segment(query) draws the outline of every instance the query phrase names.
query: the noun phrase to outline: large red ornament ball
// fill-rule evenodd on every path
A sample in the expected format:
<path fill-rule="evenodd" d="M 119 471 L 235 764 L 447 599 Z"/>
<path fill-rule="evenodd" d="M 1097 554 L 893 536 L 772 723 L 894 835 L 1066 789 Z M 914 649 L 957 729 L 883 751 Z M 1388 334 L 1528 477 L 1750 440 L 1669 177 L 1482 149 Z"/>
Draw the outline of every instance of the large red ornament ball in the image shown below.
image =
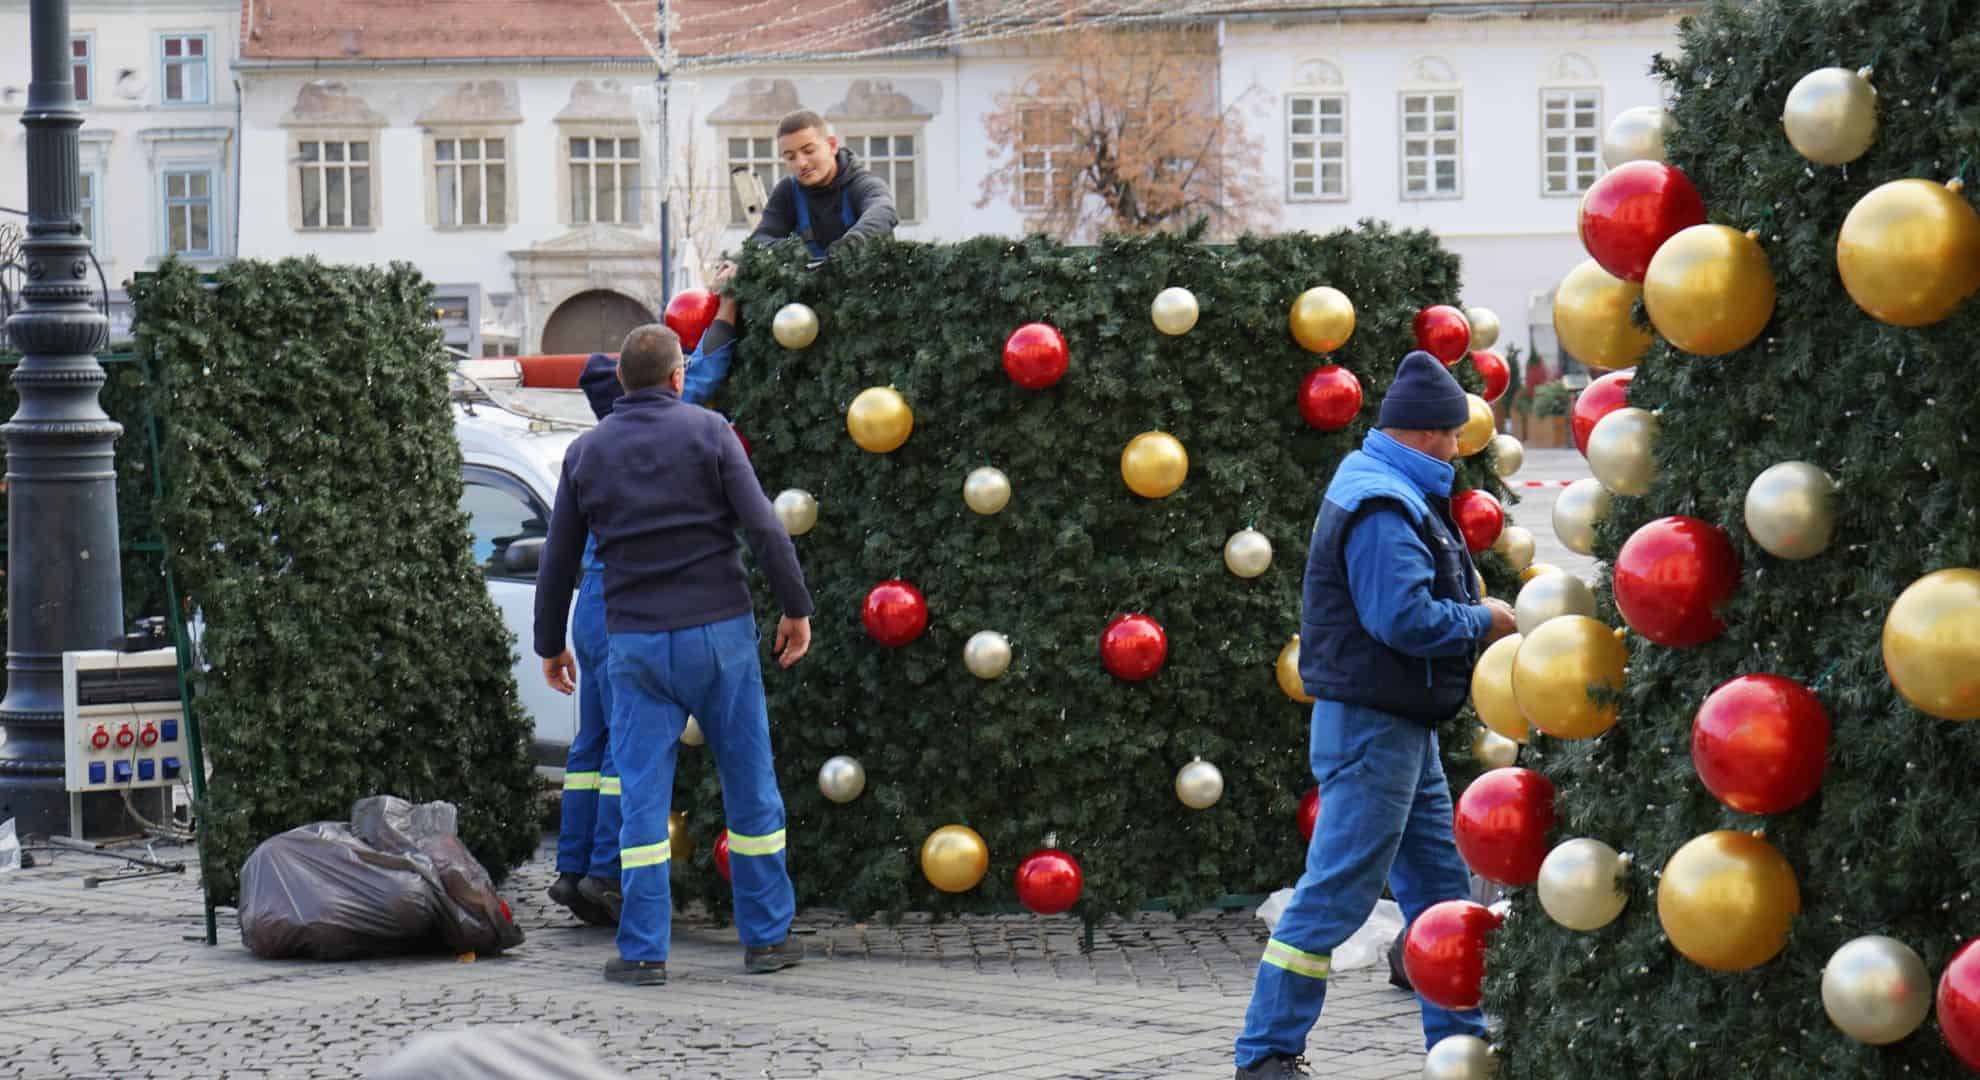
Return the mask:
<path fill-rule="evenodd" d="M 1980 1072 L 1980 939 L 1974 939 L 1962 946 L 1945 968 L 1937 989 L 1935 1011 L 1942 1034 L 1956 1057 L 1971 1071 Z"/>
<path fill-rule="evenodd" d="M 905 646 L 920 636 L 927 627 L 928 611 L 925 597 L 913 584 L 900 580 L 889 580 L 874 586 L 867 595 L 862 610 L 862 621 L 867 632 L 878 642 L 889 647 Z"/>
<path fill-rule="evenodd" d="M 1307 424 L 1321 431 L 1334 431 L 1348 426 L 1360 412 L 1363 402 L 1363 392 L 1360 382 L 1353 372 L 1343 366 L 1330 364 L 1314 368 L 1302 382 L 1298 396 L 1299 412 Z"/>
<path fill-rule="evenodd" d="M 1458 851 L 1472 871 L 1491 881 L 1506 885 L 1521 886 L 1533 884 L 1549 851 L 1547 836 L 1555 821 L 1555 788 L 1544 775 L 1524 767 L 1502 767 L 1482 773 L 1466 787 L 1456 806 L 1453 827 Z"/>
<path fill-rule="evenodd" d="M 1459 493 L 1451 498 L 1451 512 L 1462 534 L 1468 550 L 1475 554 L 1484 551 L 1497 541 L 1504 527 L 1504 510 L 1498 500 L 1487 491 L 1473 488 Z"/>
<path fill-rule="evenodd" d="M 663 317 L 665 324 L 676 333 L 684 352 L 690 352 L 697 347 L 702 336 L 715 319 L 719 308 L 719 298 L 705 289 L 686 289 L 674 296 L 666 306 Z"/>
<path fill-rule="evenodd" d="M 1483 905 L 1467 900 L 1451 900 L 1432 905 L 1409 925 L 1405 939 L 1403 958 L 1405 973 L 1417 993 L 1434 1004 L 1450 1010 L 1466 1010 L 1479 1007 L 1488 936 L 1500 926 L 1503 920 Z"/>
<path fill-rule="evenodd" d="M 1585 456 L 1589 437 L 1597 423 L 1611 412 L 1627 406 L 1627 389 L 1635 374 L 1631 369 L 1606 374 L 1589 382 L 1587 386 L 1576 398 L 1570 421 L 1573 438 L 1577 450 Z"/>
<path fill-rule="evenodd" d="M 725 829 L 718 837 L 713 848 L 714 863 L 721 877 L 726 881 L 732 881 L 728 834 Z"/>
<path fill-rule="evenodd" d="M 1482 397 L 1488 404 L 1497 401 L 1509 387 L 1511 382 L 1511 371 L 1507 362 L 1499 353 L 1489 350 L 1480 350 L 1469 353 L 1473 368 L 1478 371 L 1484 383 Z"/>
<path fill-rule="evenodd" d="M 1726 807 L 1752 814 L 1779 814 L 1804 802 L 1820 788 L 1831 734 L 1831 723 L 1818 697 L 1796 681 L 1770 674 L 1755 674 L 1737 677 L 1714 689 L 1697 712 L 1691 730 L 1691 757 L 1701 781 Z"/>
<path fill-rule="evenodd" d="M 1682 171 L 1662 162 L 1637 160 L 1615 168 L 1596 181 L 1584 195 L 1579 210 L 1579 235 L 1590 256 L 1609 274 L 1629 282 L 1642 283 L 1652 257 L 1663 242 L 1683 229 L 1706 222 L 1705 206 L 1700 195 Z"/>
<path fill-rule="evenodd" d="M 1321 807 L 1320 793 L 1317 787 L 1306 792 L 1300 800 L 1297 812 L 1297 822 L 1299 830 L 1304 840 L 1310 843 L 1315 832 Z"/>
<path fill-rule="evenodd" d="M 1740 560 L 1728 535 L 1716 525 L 1693 517 L 1672 516 L 1653 520 L 1637 530 L 1623 545 L 1615 560 L 1611 583 L 1617 608 L 1630 628 L 1654 643 L 1675 648 L 1690 647 L 1716 638 L 1725 628 L 1715 610 L 1735 591 L 1740 571 Z"/>
<path fill-rule="evenodd" d="M 1032 912 L 1043 915 L 1059 914 L 1070 909 L 1078 900 L 1082 892 L 1083 878 L 1080 865 L 1071 855 L 1059 849 L 1047 848 L 1033 852 L 1020 863 L 1015 874 L 1015 889 L 1019 901 Z"/>
<path fill-rule="evenodd" d="M 1435 305 L 1419 310 L 1413 322 L 1416 347 L 1433 355 L 1447 367 L 1454 364 L 1468 352 L 1472 329 L 1460 310 L 1450 305 Z"/>
<path fill-rule="evenodd" d="M 1003 363 L 1008 376 L 1021 387 L 1035 390 L 1047 388 L 1058 382 L 1067 371 L 1069 360 L 1067 345 L 1059 331 L 1046 323 L 1031 323 L 1021 326 L 1008 337 L 1003 350 Z"/>
<path fill-rule="evenodd" d="M 1101 643 L 1101 655 L 1106 669 L 1118 678 L 1129 681 L 1141 681 L 1150 678 L 1160 670 L 1166 660 L 1167 640 L 1165 630 L 1153 619 L 1143 614 L 1129 614 L 1116 617 L 1104 631 Z"/>

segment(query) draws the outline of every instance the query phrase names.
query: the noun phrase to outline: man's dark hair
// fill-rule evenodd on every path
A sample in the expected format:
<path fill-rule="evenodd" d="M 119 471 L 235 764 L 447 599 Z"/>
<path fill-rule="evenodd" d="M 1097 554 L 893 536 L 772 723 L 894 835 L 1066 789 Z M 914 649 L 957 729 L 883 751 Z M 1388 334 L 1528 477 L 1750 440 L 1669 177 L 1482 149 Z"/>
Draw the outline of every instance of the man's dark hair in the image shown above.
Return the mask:
<path fill-rule="evenodd" d="M 630 393 L 665 385 L 683 364 L 683 355 L 679 339 L 673 330 L 661 323 L 652 323 L 636 327 L 625 338 L 620 351 L 619 378 L 626 391 Z"/>
<path fill-rule="evenodd" d="M 778 125 L 777 134 L 779 138 L 810 128 L 816 129 L 821 135 L 829 133 L 826 123 L 817 112 L 807 109 L 801 109 L 785 115 Z"/>

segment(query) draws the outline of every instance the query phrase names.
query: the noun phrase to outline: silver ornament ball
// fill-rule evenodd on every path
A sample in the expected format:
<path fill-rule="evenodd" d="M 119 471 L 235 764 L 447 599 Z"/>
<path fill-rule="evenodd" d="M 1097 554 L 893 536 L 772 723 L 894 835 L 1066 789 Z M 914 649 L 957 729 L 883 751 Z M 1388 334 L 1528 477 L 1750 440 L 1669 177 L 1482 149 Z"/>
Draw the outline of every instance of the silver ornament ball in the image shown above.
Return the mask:
<path fill-rule="evenodd" d="M 1618 853 L 1605 842 L 1589 838 L 1567 840 L 1553 848 L 1543 861 L 1536 885 L 1542 907 L 1555 922 L 1569 930 L 1590 931 L 1607 925 L 1620 915 L 1628 900 L 1617 880 L 1630 863 L 1630 856 Z"/>
<path fill-rule="evenodd" d="M 1522 526 L 1507 525 L 1490 548 L 1506 560 L 1510 568 L 1515 572 L 1523 571 L 1532 564 L 1535 557 L 1537 544 L 1533 534 Z"/>
<path fill-rule="evenodd" d="M 1224 781 L 1220 770 L 1213 764 L 1198 758 L 1182 767 L 1175 778 L 1175 788 L 1178 799 L 1188 808 L 1200 810 L 1214 806 L 1222 797 Z"/>
<path fill-rule="evenodd" d="M 1596 603 L 1593 592 L 1584 581 L 1572 573 L 1558 570 L 1537 575 L 1521 587 L 1514 605 L 1516 626 L 1520 635 L 1529 635 L 1543 623 L 1559 616 L 1574 614 L 1595 617 Z"/>
<path fill-rule="evenodd" d="M 1475 760 L 1487 770 L 1516 765 L 1519 749 L 1518 743 L 1481 725 L 1476 732 L 1472 749 Z"/>
<path fill-rule="evenodd" d="M 1877 95 L 1867 78 L 1868 71 L 1859 72 L 1838 66 L 1811 71 L 1796 82 L 1785 101 L 1782 122 L 1788 141 L 1806 160 L 1823 165 L 1844 165 L 1862 156 L 1874 142 L 1877 132 Z"/>
<path fill-rule="evenodd" d="M 1760 547 L 1780 558 L 1792 560 L 1808 559 L 1826 550 L 1832 538 L 1835 524 L 1835 483 L 1823 470 L 1807 462 L 1791 461 L 1777 464 L 1761 472 L 1749 487 L 1744 504 L 1744 519 L 1751 536 Z"/>
<path fill-rule="evenodd" d="M 1248 579 L 1258 577 L 1271 565 L 1273 549 L 1269 539 L 1256 529 L 1247 527 L 1234 533 L 1228 538 L 1223 550 L 1223 559 L 1228 569 L 1237 576 Z"/>
<path fill-rule="evenodd" d="M 1446 1036 L 1432 1047 L 1426 1057 L 1423 1072 L 1423 1080 L 1489 1080 L 1496 1075 L 1496 1062 L 1487 1043 L 1476 1036 L 1464 1034 Z"/>
<path fill-rule="evenodd" d="M 1631 161 L 1640 160 L 1663 162 L 1667 160 L 1666 140 L 1671 128 L 1670 116 L 1659 106 L 1640 106 L 1625 110 L 1613 118 L 1603 134 L 1602 151 L 1605 164 L 1612 169 Z"/>
<path fill-rule="evenodd" d="M 1489 444 L 1496 473 L 1502 478 L 1508 478 L 1520 471 L 1524 464 L 1524 450 L 1523 443 L 1513 435 L 1502 433 L 1493 436 Z"/>
<path fill-rule="evenodd" d="M 699 747 L 705 744 L 705 738 L 697 719 L 691 714 L 687 719 L 680 741 L 683 745 Z"/>
<path fill-rule="evenodd" d="M 1179 336 L 1191 330 L 1198 320 L 1200 312 L 1197 300 L 1189 290 L 1181 287 L 1168 287 L 1159 292 L 1151 307 L 1151 319 L 1158 330 L 1166 335 Z"/>
<path fill-rule="evenodd" d="M 1570 484 L 1559 493 L 1552 511 L 1552 524 L 1558 540 L 1570 550 L 1583 555 L 1593 555 L 1595 542 L 1595 527 L 1610 513 L 1612 494 L 1597 479 L 1583 478 Z"/>
<path fill-rule="evenodd" d="M 817 315 L 809 306 L 799 303 L 790 303 L 781 308 L 773 318 L 772 329 L 774 339 L 786 349 L 799 350 L 806 348 L 816 340 L 819 332 L 819 321 Z"/>
<path fill-rule="evenodd" d="M 1837 1028 L 1852 1039 L 1872 1045 L 1886 1045 L 1906 1038 L 1924 1022 L 1933 1005 L 1934 985 L 1920 956 L 1905 943 L 1886 936 L 1872 935 L 1852 939 L 1834 952 L 1823 970 L 1820 990 L 1825 1011 Z"/>
<path fill-rule="evenodd" d="M 773 511 L 786 529 L 788 534 L 794 537 L 804 535 L 815 526 L 818 514 L 818 506 L 814 497 L 806 491 L 794 488 L 781 491 L 773 502 Z"/>
<path fill-rule="evenodd" d="M 990 515 L 1000 512 L 1008 503 L 1012 493 L 1012 486 L 1006 474 L 994 467 L 985 466 L 973 470 L 966 478 L 963 490 L 964 500 L 971 510 L 981 515 Z"/>
<path fill-rule="evenodd" d="M 841 804 L 852 802 L 862 794 L 866 783 L 866 775 L 862 764 L 855 758 L 843 754 L 828 759 L 821 767 L 818 776 L 818 785 L 821 792 L 829 801 Z"/>
<path fill-rule="evenodd" d="M 1462 311 L 1471 328 L 1471 335 L 1469 345 L 1470 350 L 1475 351 L 1490 349 L 1497 342 L 1501 332 L 1501 323 L 1499 317 L 1491 309 L 1483 307 L 1469 307 Z"/>
<path fill-rule="evenodd" d="M 965 644 L 964 655 L 965 664 L 969 671 L 978 678 L 987 680 L 999 677 L 1008 669 L 1012 659 L 1012 649 L 1007 636 L 994 631 L 984 630 L 972 635 Z"/>
<path fill-rule="evenodd" d="M 1653 453 L 1658 423 L 1656 417 L 1648 411 L 1637 407 L 1625 407 L 1607 414 L 1596 424 L 1589 437 L 1586 458 L 1596 479 L 1611 492 L 1619 495 L 1640 496 L 1648 493 L 1657 476 Z"/>

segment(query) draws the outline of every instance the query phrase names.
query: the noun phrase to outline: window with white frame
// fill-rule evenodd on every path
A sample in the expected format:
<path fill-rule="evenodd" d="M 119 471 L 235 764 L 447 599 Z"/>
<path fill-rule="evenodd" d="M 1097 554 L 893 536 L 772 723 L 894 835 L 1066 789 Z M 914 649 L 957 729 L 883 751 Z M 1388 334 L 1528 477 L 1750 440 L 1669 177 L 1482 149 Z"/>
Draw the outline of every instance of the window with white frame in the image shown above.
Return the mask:
<path fill-rule="evenodd" d="M 1406 199 L 1456 198 L 1461 195 L 1460 95 L 1456 91 L 1406 92 L 1401 98 L 1403 186 L 1402 197 Z"/>
<path fill-rule="evenodd" d="M 75 101 L 79 104 L 88 104 L 92 101 L 93 81 L 93 42 L 91 34 L 80 34 L 71 37 L 71 67 Z"/>
<path fill-rule="evenodd" d="M 172 170 L 163 173 L 165 236 L 165 253 L 190 256 L 209 256 L 215 253 L 213 230 L 214 223 L 213 174 L 208 169 Z"/>
<path fill-rule="evenodd" d="M 371 172 L 373 165 L 369 140 L 325 139 L 300 139 L 297 154 L 300 197 L 300 228 L 307 230 L 365 229 L 373 228 Z"/>
<path fill-rule="evenodd" d="M 435 174 L 436 225 L 444 228 L 504 225 L 507 218 L 507 175 L 506 138 L 440 137 L 432 142 Z"/>
<path fill-rule="evenodd" d="M 885 181 L 892 192 L 900 220 L 906 224 L 920 220 L 917 153 L 918 137 L 913 134 L 852 134 L 844 137 L 842 143 L 853 151 L 865 168 Z"/>
<path fill-rule="evenodd" d="M 727 170 L 732 174 L 739 169 L 753 173 L 760 182 L 766 195 L 773 191 L 779 180 L 785 175 L 775 136 L 750 136 L 732 135 L 727 138 Z M 732 184 L 730 219 L 732 225 L 743 225 L 748 222 L 743 205 Z"/>
<path fill-rule="evenodd" d="M 84 171 L 79 174 L 79 214 L 86 238 L 99 247 L 102 235 L 99 215 L 98 174 L 91 171 Z"/>
<path fill-rule="evenodd" d="M 208 102 L 208 75 L 207 36 L 203 34 L 167 34 L 161 40 L 162 77 L 160 82 L 162 99 L 167 103 L 182 104 L 204 104 Z"/>
<path fill-rule="evenodd" d="M 1037 105 L 1020 108 L 1020 147 L 1017 199 L 1020 210 L 1041 210 L 1060 205 L 1072 186 L 1073 177 L 1071 157 L 1074 146 L 1071 110 L 1064 106 Z"/>
<path fill-rule="evenodd" d="M 1338 94 L 1289 94 L 1287 98 L 1287 201 L 1339 200 L 1347 197 L 1346 151 L 1347 147 L 1346 96 Z"/>
<path fill-rule="evenodd" d="M 634 137 L 568 136 L 570 224 L 610 224 L 638 226 L 642 219 L 640 138 Z"/>
<path fill-rule="evenodd" d="M 1597 88 L 1547 89 L 1542 93 L 1543 194 L 1549 196 L 1579 196 L 1600 177 L 1601 93 Z"/>

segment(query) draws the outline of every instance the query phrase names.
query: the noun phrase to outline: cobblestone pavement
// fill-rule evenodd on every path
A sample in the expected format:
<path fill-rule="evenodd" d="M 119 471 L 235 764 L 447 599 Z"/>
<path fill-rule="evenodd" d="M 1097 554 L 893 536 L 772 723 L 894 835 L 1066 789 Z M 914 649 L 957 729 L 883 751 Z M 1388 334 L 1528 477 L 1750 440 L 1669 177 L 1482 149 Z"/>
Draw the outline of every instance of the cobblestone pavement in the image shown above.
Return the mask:
<path fill-rule="evenodd" d="M 521 869 L 504 890 L 529 938 L 509 955 L 464 963 L 450 957 L 332 963 L 260 961 L 240 946 L 237 926 L 223 920 L 218 948 L 203 945 L 199 891 L 192 874 L 83 887 L 83 877 L 114 873 L 115 863 L 93 856 L 56 852 L 52 862 L 0 876 L 0 998 L 9 1004 L 0 1033 L 0 1078 L 361 1077 L 424 1032 L 490 1024 L 537 1024 L 589 1046 L 607 1066 L 638 1077 L 1151 1078 L 1228 1077 L 1230 1045 L 1242 1017 L 1266 929 L 1250 912 L 1110 921 L 1097 928 L 1094 952 L 1083 955 L 1076 921 L 1022 916 L 858 925 L 828 912 L 806 912 L 797 927 L 811 953 L 808 964 L 770 977 L 744 977 L 733 930 L 680 919 L 665 988 L 624 988 L 603 984 L 599 968 L 614 951 L 609 932 L 579 925 L 541 896 L 552 874 L 547 853 Z M 1388 1080 L 1421 1076 L 1421 1038 L 1414 998 L 1386 985 L 1386 966 L 1337 974 L 1307 1052 L 1320 1076 Z M 160 848 L 160 857 L 193 861 L 191 849 Z"/>

